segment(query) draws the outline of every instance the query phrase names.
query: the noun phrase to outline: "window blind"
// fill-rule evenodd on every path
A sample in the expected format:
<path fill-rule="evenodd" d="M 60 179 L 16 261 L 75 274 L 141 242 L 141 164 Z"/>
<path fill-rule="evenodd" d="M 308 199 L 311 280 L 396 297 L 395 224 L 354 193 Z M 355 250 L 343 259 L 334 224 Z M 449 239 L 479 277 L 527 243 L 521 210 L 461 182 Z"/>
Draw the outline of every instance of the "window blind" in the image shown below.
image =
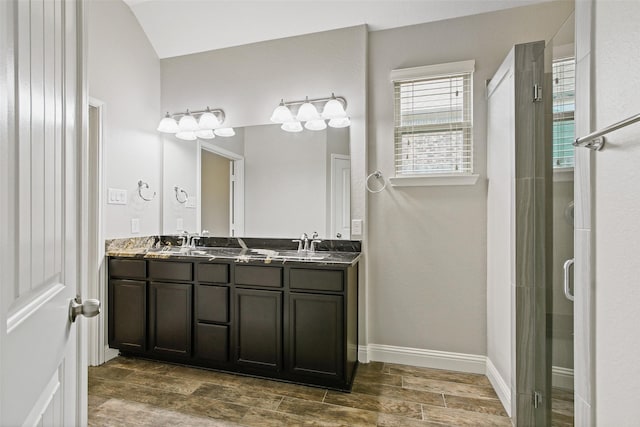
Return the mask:
<path fill-rule="evenodd" d="M 553 113 L 553 150 L 552 155 L 554 168 L 565 168 L 574 167 L 574 148 L 572 144 L 575 138 L 575 124 L 574 120 L 575 104 L 575 58 L 566 58 L 553 61 L 552 67 Z"/>
<path fill-rule="evenodd" d="M 465 71 L 446 75 L 417 77 L 394 81 L 395 107 L 394 121 L 395 139 L 395 162 L 396 176 L 411 176 L 433 174 L 460 174 L 471 173 L 473 168 L 472 137 L 472 71 Z"/>

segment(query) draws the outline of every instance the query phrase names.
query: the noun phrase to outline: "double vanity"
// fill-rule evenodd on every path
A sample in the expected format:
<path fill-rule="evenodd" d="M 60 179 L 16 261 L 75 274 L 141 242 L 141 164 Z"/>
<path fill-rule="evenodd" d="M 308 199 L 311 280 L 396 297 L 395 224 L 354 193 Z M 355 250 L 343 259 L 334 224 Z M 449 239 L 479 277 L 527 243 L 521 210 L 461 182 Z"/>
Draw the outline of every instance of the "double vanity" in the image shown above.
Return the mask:
<path fill-rule="evenodd" d="M 114 240 L 107 243 L 108 269 L 108 344 L 122 353 L 172 362 L 343 390 L 350 390 L 357 362 L 358 326 L 358 262 L 360 254 L 360 241 L 322 241 L 314 251 L 298 251 L 292 240 L 266 239 L 203 238 L 191 245 L 181 244 L 175 236 Z"/>

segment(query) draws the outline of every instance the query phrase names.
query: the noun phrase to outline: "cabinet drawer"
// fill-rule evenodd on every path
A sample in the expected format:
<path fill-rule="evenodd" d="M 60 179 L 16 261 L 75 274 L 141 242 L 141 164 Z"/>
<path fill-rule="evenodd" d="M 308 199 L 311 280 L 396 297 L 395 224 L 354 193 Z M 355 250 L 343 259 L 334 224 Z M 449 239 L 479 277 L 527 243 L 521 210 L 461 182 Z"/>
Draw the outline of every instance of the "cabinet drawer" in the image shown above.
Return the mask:
<path fill-rule="evenodd" d="M 188 262 L 157 261 L 149 261 L 148 267 L 149 269 L 149 277 L 153 280 L 169 280 L 188 281 L 192 281 L 193 277 L 193 264 Z"/>
<path fill-rule="evenodd" d="M 282 268 L 278 267 L 246 266 L 235 266 L 235 283 L 238 285 L 251 285 L 273 287 L 282 287 Z"/>
<path fill-rule="evenodd" d="M 198 285 L 196 289 L 197 313 L 197 321 L 216 322 L 220 322 L 225 323 L 229 321 L 228 317 L 229 293 L 229 288 L 221 286 Z"/>
<path fill-rule="evenodd" d="M 290 269 L 290 287 L 293 289 L 303 289 L 329 291 L 339 292 L 343 291 L 343 271 L 339 270 L 327 270 L 305 269 Z"/>
<path fill-rule="evenodd" d="M 112 277 L 119 277 L 142 278 L 146 278 L 146 261 L 142 260 L 118 259 L 109 259 L 109 275 Z"/>
<path fill-rule="evenodd" d="M 204 324 L 198 323 L 196 326 L 196 335 L 195 356 L 201 359 L 205 359 L 217 362 L 228 362 L 229 358 L 229 335 L 228 326 Z"/>
<path fill-rule="evenodd" d="M 197 280 L 201 282 L 218 283 L 229 283 L 229 265 L 225 264 L 206 264 L 202 263 L 197 265 Z"/>

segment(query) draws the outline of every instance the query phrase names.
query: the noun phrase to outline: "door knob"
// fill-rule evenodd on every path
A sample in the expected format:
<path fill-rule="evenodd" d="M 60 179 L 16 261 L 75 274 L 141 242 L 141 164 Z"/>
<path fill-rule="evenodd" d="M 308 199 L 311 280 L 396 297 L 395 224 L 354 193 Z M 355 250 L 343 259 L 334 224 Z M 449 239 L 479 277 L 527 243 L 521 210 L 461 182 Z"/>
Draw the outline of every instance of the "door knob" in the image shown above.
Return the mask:
<path fill-rule="evenodd" d="M 87 317 L 93 317 L 99 314 L 101 309 L 101 301 L 94 299 L 89 299 L 83 302 L 81 298 L 78 296 L 70 301 L 69 312 L 69 318 L 71 322 L 75 322 L 77 316 L 81 314 Z"/>

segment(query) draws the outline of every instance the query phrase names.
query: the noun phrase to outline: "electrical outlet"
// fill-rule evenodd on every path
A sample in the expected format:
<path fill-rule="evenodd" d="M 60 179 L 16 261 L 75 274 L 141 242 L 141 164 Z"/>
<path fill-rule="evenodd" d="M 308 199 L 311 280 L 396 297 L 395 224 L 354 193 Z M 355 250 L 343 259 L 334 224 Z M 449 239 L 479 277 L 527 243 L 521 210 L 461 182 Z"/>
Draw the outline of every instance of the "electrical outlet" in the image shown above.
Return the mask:
<path fill-rule="evenodd" d="M 183 218 L 177 218 L 176 221 L 176 231 L 180 232 L 184 230 L 184 225 Z"/>
<path fill-rule="evenodd" d="M 362 235 L 362 220 L 360 219 L 353 219 L 351 222 L 351 234 L 354 235 Z"/>
<path fill-rule="evenodd" d="M 189 196 L 185 204 L 185 207 L 188 208 L 196 208 L 196 197 L 192 196 Z"/>
<path fill-rule="evenodd" d="M 131 233 L 133 234 L 140 233 L 140 222 L 139 218 L 133 218 L 135 219 L 131 219 Z"/>
<path fill-rule="evenodd" d="M 108 204 L 112 204 L 127 205 L 127 190 L 122 189 L 108 188 Z"/>

